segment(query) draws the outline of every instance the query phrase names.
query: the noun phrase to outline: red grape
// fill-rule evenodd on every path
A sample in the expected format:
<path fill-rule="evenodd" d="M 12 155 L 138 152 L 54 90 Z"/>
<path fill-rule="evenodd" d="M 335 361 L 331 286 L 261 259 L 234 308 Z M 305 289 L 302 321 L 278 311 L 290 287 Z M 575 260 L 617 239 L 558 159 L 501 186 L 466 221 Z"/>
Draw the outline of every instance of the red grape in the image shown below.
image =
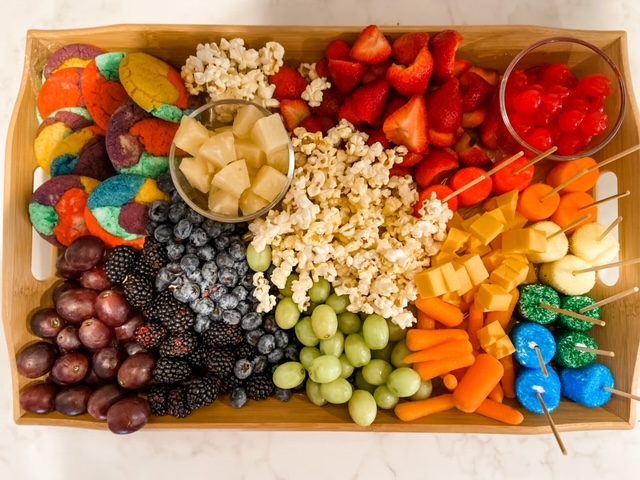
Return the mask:
<path fill-rule="evenodd" d="M 58 257 L 56 264 L 56 270 L 63 278 L 68 279 L 74 279 L 78 277 L 81 273 L 81 271 L 70 266 L 65 257 L 64 253 Z"/>
<path fill-rule="evenodd" d="M 55 409 L 63 415 L 72 416 L 80 415 L 87 412 L 87 408 L 90 396 L 92 395 L 93 391 L 89 386 L 82 385 L 63 388 L 55 397 Z"/>
<path fill-rule="evenodd" d="M 111 327 L 117 327 L 123 325 L 127 320 L 131 312 L 131 308 L 122 293 L 112 290 L 106 290 L 99 294 L 94 305 L 98 318 Z"/>
<path fill-rule="evenodd" d="M 46 342 L 38 342 L 27 347 L 18 355 L 17 362 L 17 368 L 19 373 L 28 378 L 34 379 L 46 374 L 52 369 L 57 356 L 56 348 L 50 343 Z"/>
<path fill-rule="evenodd" d="M 140 314 L 136 314 L 125 322 L 123 325 L 114 328 L 116 338 L 121 341 L 128 341 L 132 339 L 134 335 L 135 329 L 144 322 L 144 317 Z"/>
<path fill-rule="evenodd" d="M 19 399 L 21 408 L 30 413 L 39 414 L 44 414 L 49 413 L 54 410 L 54 402 L 58 388 L 56 385 L 49 383 L 39 383 L 34 385 L 30 385 L 20 392 Z"/>
<path fill-rule="evenodd" d="M 96 291 L 84 288 L 79 288 L 66 291 L 60 294 L 56 303 L 56 310 L 63 319 L 71 323 L 79 324 L 83 321 L 96 316 L 94 304 L 98 294 Z"/>
<path fill-rule="evenodd" d="M 61 294 L 68 290 L 74 289 L 81 288 L 80 283 L 76 280 L 66 280 L 56 285 L 52 294 L 52 297 L 54 305 L 57 304 L 58 299 Z"/>
<path fill-rule="evenodd" d="M 78 328 L 74 325 L 68 325 L 60 331 L 56 338 L 56 343 L 60 349 L 64 353 L 68 353 L 79 349 L 83 346 L 78 334 Z"/>
<path fill-rule="evenodd" d="M 99 291 L 103 291 L 112 287 L 112 283 L 108 279 L 106 275 L 106 270 L 104 265 L 98 265 L 82 273 L 79 280 L 82 287 L 88 288 Z"/>
<path fill-rule="evenodd" d="M 125 343 L 124 347 L 128 355 L 132 356 L 140 352 L 147 352 L 148 350 L 144 347 L 135 341 L 130 341 L 126 343 Z"/>
<path fill-rule="evenodd" d="M 147 400 L 139 397 L 130 397 L 118 401 L 109 408 L 107 415 L 107 423 L 111 432 L 118 434 L 127 434 L 132 433 L 140 429 L 147 424 L 151 414 L 150 406 Z"/>
<path fill-rule="evenodd" d="M 107 347 L 111 342 L 113 338 L 113 333 L 111 329 L 100 320 L 95 318 L 91 318 L 83 322 L 79 328 L 78 334 L 81 341 L 88 349 L 93 350 L 101 349 Z"/>
<path fill-rule="evenodd" d="M 93 369 L 90 369 L 86 376 L 85 376 L 82 381 L 84 385 L 85 384 L 92 386 L 101 386 L 105 384 L 105 381 L 101 379 L 98 377 Z"/>
<path fill-rule="evenodd" d="M 110 407 L 125 396 L 126 390 L 123 389 L 116 384 L 109 384 L 101 387 L 94 391 L 88 401 L 87 411 L 90 415 L 99 420 L 107 420 L 107 414 Z"/>
<path fill-rule="evenodd" d="M 115 347 L 108 347 L 102 349 L 95 353 L 92 359 L 92 369 L 95 373 L 97 377 L 103 380 L 114 380 L 117 376 L 118 370 L 126 357 L 126 353 L 122 349 Z"/>
<path fill-rule="evenodd" d="M 37 336 L 41 338 L 55 338 L 65 326 L 65 322 L 58 314 L 54 308 L 44 308 L 37 311 L 30 319 L 30 327 L 32 332 Z"/>
<path fill-rule="evenodd" d="M 60 385 L 64 386 L 80 382 L 87 375 L 89 368 L 89 361 L 87 357 L 80 353 L 69 353 L 58 358 L 54 364 L 51 373 L 51 378 Z"/>
<path fill-rule="evenodd" d="M 137 389 L 142 387 L 149 383 L 152 377 L 152 373 L 156 365 L 156 359 L 151 353 L 145 352 L 139 352 L 127 358 L 121 365 L 117 375 L 118 383 L 123 387 L 129 389 Z"/>
<path fill-rule="evenodd" d="M 97 265 L 103 259 L 105 252 L 105 244 L 100 238 L 91 235 L 87 236 L 83 236 L 75 240 L 65 251 L 64 256 L 66 261 L 71 268 L 81 271 L 86 271 Z"/>

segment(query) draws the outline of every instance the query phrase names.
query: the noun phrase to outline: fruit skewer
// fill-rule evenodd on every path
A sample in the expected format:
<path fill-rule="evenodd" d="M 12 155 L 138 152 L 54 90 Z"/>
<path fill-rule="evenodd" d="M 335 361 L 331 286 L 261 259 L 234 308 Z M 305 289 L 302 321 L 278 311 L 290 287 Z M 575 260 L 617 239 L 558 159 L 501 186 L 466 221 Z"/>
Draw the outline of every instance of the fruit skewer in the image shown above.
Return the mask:
<path fill-rule="evenodd" d="M 640 289 L 636 286 L 627 290 L 611 296 L 593 304 L 587 307 L 582 308 L 579 313 L 583 314 L 589 311 L 602 306 L 613 302 L 630 295 L 637 293 Z"/>

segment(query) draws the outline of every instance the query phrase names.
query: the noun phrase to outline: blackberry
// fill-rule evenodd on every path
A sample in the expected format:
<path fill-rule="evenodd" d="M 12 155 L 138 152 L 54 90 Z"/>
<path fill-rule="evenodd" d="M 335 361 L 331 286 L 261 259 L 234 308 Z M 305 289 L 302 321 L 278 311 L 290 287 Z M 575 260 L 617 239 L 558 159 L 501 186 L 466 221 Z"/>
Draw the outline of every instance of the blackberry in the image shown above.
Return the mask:
<path fill-rule="evenodd" d="M 237 358 L 242 359 L 247 359 L 251 361 L 257 356 L 257 352 L 256 348 L 251 345 L 247 343 L 241 343 L 236 349 L 236 354 Z"/>
<path fill-rule="evenodd" d="M 145 348 L 150 349 L 158 347 L 162 341 L 167 337 L 167 329 L 158 323 L 150 321 L 151 322 L 146 322 L 136 328 L 134 334 L 133 340 L 139 345 Z"/>
<path fill-rule="evenodd" d="M 133 270 L 134 273 L 147 277 L 154 278 L 157 272 L 157 270 L 152 267 L 142 256 L 135 266 Z"/>
<path fill-rule="evenodd" d="M 195 323 L 195 315 L 188 307 L 177 300 L 170 291 L 166 291 L 159 294 L 150 305 L 148 305 L 144 312 L 151 318 L 160 322 L 172 333 L 179 333 L 187 330 Z"/>
<path fill-rule="evenodd" d="M 251 375 L 245 382 L 245 387 L 248 398 L 254 400 L 265 400 L 274 392 L 275 386 L 269 375 L 265 374 Z"/>
<path fill-rule="evenodd" d="M 123 283 L 125 297 L 131 306 L 136 307 L 142 307 L 153 301 L 154 291 L 154 285 L 149 277 L 136 273 L 132 273 L 128 275 Z"/>
<path fill-rule="evenodd" d="M 166 407 L 167 405 L 167 414 L 168 414 L 177 418 L 184 418 L 191 414 L 191 410 L 187 405 L 185 388 L 181 386 L 176 386 L 168 390 Z"/>
<path fill-rule="evenodd" d="M 145 262 L 157 272 L 162 267 L 166 265 L 169 261 L 165 246 L 153 237 L 148 236 L 145 240 L 145 244 L 141 253 L 141 260 Z"/>
<path fill-rule="evenodd" d="M 182 303 L 172 317 L 162 317 L 161 320 L 164 326 L 172 333 L 184 332 L 194 325 L 196 316 L 192 310 L 187 306 Z"/>
<path fill-rule="evenodd" d="M 206 360 L 208 356 L 208 348 L 204 345 L 198 342 L 198 344 L 189 355 L 185 357 L 193 369 L 201 369 L 205 368 L 206 364 Z"/>
<path fill-rule="evenodd" d="M 132 271 L 138 260 L 139 255 L 133 248 L 126 246 L 118 246 L 110 251 L 105 264 L 106 276 L 113 283 L 122 283 L 125 279 L 128 273 Z"/>
<path fill-rule="evenodd" d="M 199 377 L 193 380 L 185 387 L 186 391 L 186 406 L 192 410 L 199 409 L 211 405 L 216 399 L 220 391 L 220 387 L 221 381 L 215 377 L 209 376 L 202 377 Z"/>
<path fill-rule="evenodd" d="M 153 378 L 158 382 L 172 384 L 187 380 L 191 375 L 191 369 L 187 361 L 177 358 L 161 357 L 158 361 L 153 373 Z"/>
<path fill-rule="evenodd" d="M 209 373 L 221 379 L 233 374 L 232 373 L 235 362 L 235 354 L 230 348 L 212 348 L 207 351 L 207 355 L 205 361 L 205 367 Z"/>
<path fill-rule="evenodd" d="M 230 374 L 222 380 L 221 387 L 221 393 L 230 393 L 236 389 L 244 386 L 244 381 L 238 378 L 234 374 Z"/>
<path fill-rule="evenodd" d="M 161 357 L 186 357 L 194 351 L 197 346 L 197 340 L 195 334 L 191 332 L 182 332 L 184 333 L 174 334 L 169 336 L 160 344 L 159 353 Z"/>
<path fill-rule="evenodd" d="M 147 398 L 149 402 L 152 414 L 156 416 L 163 416 L 167 414 L 167 404 L 169 389 L 167 386 L 161 385 L 155 385 L 150 387 L 147 391 Z"/>
<path fill-rule="evenodd" d="M 233 346 L 238 345 L 244 342 L 242 331 L 238 325 L 229 325 L 221 321 L 212 321 L 210 327 L 202 334 L 202 338 L 205 343 L 210 346 L 216 346 L 220 347 L 227 346 Z"/>
<path fill-rule="evenodd" d="M 238 409 L 244 407 L 248 400 L 248 396 L 246 390 L 240 387 L 233 390 L 231 394 L 230 399 L 231 406 Z"/>

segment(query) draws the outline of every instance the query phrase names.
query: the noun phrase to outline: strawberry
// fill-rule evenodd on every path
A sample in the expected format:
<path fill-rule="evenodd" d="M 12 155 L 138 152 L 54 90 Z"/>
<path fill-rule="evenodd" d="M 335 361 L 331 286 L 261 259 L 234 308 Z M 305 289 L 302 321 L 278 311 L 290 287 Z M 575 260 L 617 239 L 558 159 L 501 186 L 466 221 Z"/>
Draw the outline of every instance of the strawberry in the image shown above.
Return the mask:
<path fill-rule="evenodd" d="M 453 147 L 458 156 L 461 163 L 468 167 L 478 167 L 490 164 L 491 163 L 491 159 L 478 143 L 478 139 L 467 132 L 464 132 Z"/>
<path fill-rule="evenodd" d="M 495 70 L 491 69 L 486 69 L 479 67 L 474 66 L 469 68 L 469 71 L 474 73 L 482 77 L 489 84 L 497 87 L 500 81 L 500 77 L 499 73 Z"/>
<path fill-rule="evenodd" d="M 498 136 L 501 120 L 499 117 L 500 113 L 494 111 L 488 114 L 486 118 L 480 126 L 480 137 L 483 144 L 486 148 L 494 150 L 498 148 Z"/>
<path fill-rule="evenodd" d="M 349 54 L 351 47 L 347 42 L 341 39 L 336 39 L 329 44 L 326 50 L 325 54 L 327 59 L 334 60 L 342 60 L 346 61 L 350 60 Z"/>
<path fill-rule="evenodd" d="M 389 171 L 389 176 L 392 177 L 392 176 L 403 177 L 408 175 L 412 177 L 413 177 L 413 171 L 414 171 L 413 167 L 406 167 L 402 165 L 398 164 L 394 164 Z"/>
<path fill-rule="evenodd" d="M 314 133 L 317 132 L 327 133 L 329 129 L 333 127 L 333 121 L 327 117 L 323 117 L 315 115 L 310 115 L 301 121 L 298 126 L 305 128 L 306 131 Z"/>
<path fill-rule="evenodd" d="M 311 115 L 311 112 L 307 103 L 307 102 L 301 99 L 283 99 L 280 103 L 280 111 L 283 117 L 286 126 L 289 131 L 293 131 L 303 120 Z"/>
<path fill-rule="evenodd" d="M 281 101 L 284 99 L 297 99 L 301 98 L 301 95 L 308 85 L 308 81 L 296 70 L 287 66 L 282 66 L 277 73 L 273 75 L 269 78 L 269 82 L 276 86 L 273 96 L 276 100 Z"/>
<path fill-rule="evenodd" d="M 415 181 L 421 187 L 425 188 L 431 185 L 438 184 L 459 168 L 459 164 L 456 153 L 452 150 L 448 148 L 440 149 L 442 148 L 431 148 L 429 154 L 425 155 L 423 161 L 416 166 L 414 172 Z"/>
<path fill-rule="evenodd" d="M 419 192 L 419 196 L 418 200 L 414 206 L 414 216 L 418 218 L 422 218 L 420 211 L 423 207 L 425 202 L 431 199 L 433 193 L 435 192 L 437 198 L 442 200 L 452 193 L 454 192 L 449 186 L 438 184 L 436 185 L 432 185 Z M 458 197 L 452 197 L 447 203 L 449 208 L 452 212 L 456 212 L 458 208 Z"/>
<path fill-rule="evenodd" d="M 345 95 L 349 94 L 361 81 L 367 68 L 361 63 L 339 60 L 330 60 L 328 62 L 328 68 L 331 80 L 340 94 Z"/>
<path fill-rule="evenodd" d="M 462 100 L 462 104 L 463 112 L 471 112 L 485 105 L 493 95 L 497 87 L 489 83 L 482 77 L 473 71 L 470 70 L 460 77 L 460 85 L 464 92 Z"/>
<path fill-rule="evenodd" d="M 347 97 L 342 104 L 338 116 L 338 120 L 345 119 L 351 123 L 355 126 L 361 125 L 364 123 L 363 119 L 359 117 L 357 111 L 355 102 L 353 97 Z"/>
<path fill-rule="evenodd" d="M 427 48 L 422 48 L 412 64 L 408 68 L 402 65 L 394 64 L 387 70 L 386 77 L 387 81 L 402 95 L 406 97 L 410 97 L 414 95 L 422 95 L 426 92 L 433 69 L 433 59 L 430 52 Z"/>
<path fill-rule="evenodd" d="M 384 77 L 387 71 L 392 64 L 391 58 L 385 61 L 378 64 L 371 65 L 367 65 L 366 71 L 364 77 L 363 75 L 362 83 L 365 84 L 375 80 L 381 77 Z"/>
<path fill-rule="evenodd" d="M 399 37 L 393 42 L 392 49 L 392 54 L 396 61 L 401 65 L 408 66 L 413 63 L 421 49 L 429 46 L 430 35 L 425 32 L 414 32 L 405 34 Z"/>
<path fill-rule="evenodd" d="M 413 167 L 418 164 L 423 160 L 424 156 L 422 153 L 408 152 L 403 158 L 401 163 L 399 164 L 403 167 L 408 168 Z"/>
<path fill-rule="evenodd" d="M 323 78 L 330 79 L 330 75 L 328 67 L 328 58 L 324 57 L 322 58 L 316 62 L 316 71 L 320 77 L 325 77 Z"/>
<path fill-rule="evenodd" d="M 323 96 L 322 101 L 318 107 L 311 107 L 312 112 L 317 115 L 327 117 L 333 120 L 337 119 L 342 101 L 335 88 L 332 87 L 323 91 Z"/>
<path fill-rule="evenodd" d="M 362 31 L 350 51 L 350 57 L 359 62 L 366 64 L 376 64 L 386 61 L 391 55 L 392 49 L 386 37 L 380 31 L 378 27 L 374 25 L 370 25 Z"/>
<path fill-rule="evenodd" d="M 427 107 L 429 122 L 429 141 L 438 146 L 444 147 L 453 145 L 460 132 L 462 121 L 462 98 L 459 86 L 459 80 L 452 76 L 444 85 L 427 95 Z"/>
<path fill-rule="evenodd" d="M 396 93 L 392 90 L 390 93 L 390 97 L 387 106 L 383 115 L 383 120 L 386 120 L 390 115 L 401 107 L 406 104 L 406 99 L 402 97 L 398 96 L 392 96 Z"/>
<path fill-rule="evenodd" d="M 370 146 L 378 142 L 382 145 L 383 149 L 389 149 L 391 145 L 389 141 L 384 133 L 382 129 L 378 128 L 379 129 L 374 129 L 368 132 L 369 137 L 365 144 Z"/>
<path fill-rule="evenodd" d="M 459 78 L 471 68 L 471 64 L 468 60 L 464 59 L 456 59 L 453 66 L 452 75 L 457 78 Z"/>
<path fill-rule="evenodd" d="M 483 107 L 473 111 L 463 113 L 462 122 L 462 128 L 473 128 L 477 127 L 483 123 L 487 115 L 487 107 Z"/>
<path fill-rule="evenodd" d="M 445 30 L 432 37 L 430 44 L 430 48 L 434 61 L 434 71 L 433 76 L 435 81 L 442 83 L 452 77 L 456 59 L 455 58 L 457 50 L 462 42 L 463 38 L 457 31 L 451 30 Z"/>
<path fill-rule="evenodd" d="M 354 100 L 357 116 L 367 123 L 372 124 L 381 119 L 386 105 L 390 87 L 384 77 L 357 88 L 352 94 L 350 98 Z"/>
<path fill-rule="evenodd" d="M 399 145 L 405 145 L 410 152 L 422 153 L 426 151 L 429 145 L 428 134 L 427 111 L 425 101 L 423 96 L 415 95 L 404 105 L 388 116 L 383 125 L 383 130 L 389 141 Z"/>

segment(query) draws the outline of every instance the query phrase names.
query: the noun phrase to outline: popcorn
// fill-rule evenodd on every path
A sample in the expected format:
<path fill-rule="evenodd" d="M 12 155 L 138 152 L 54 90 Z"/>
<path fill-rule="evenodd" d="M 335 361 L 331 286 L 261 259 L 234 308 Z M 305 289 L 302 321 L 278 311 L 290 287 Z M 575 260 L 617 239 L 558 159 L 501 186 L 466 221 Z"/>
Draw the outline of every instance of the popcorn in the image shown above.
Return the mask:
<path fill-rule="evenodd" d="M 269 282 L 264 276 L 263 272 L 256 272 L 253 277 L 253 285 L 255 286 L 254 295 L 260 302 L 256 310 L 259 313 L 271 311 L 276 305 L 276 297 L 269 294 L 270 287 Z"/>
<path fill-rule="evenodd" d="M 313 79 L 305 89 L 301 95 L 302 99 L 304 99 L 311 107 L 315 107 L 319 106 L 322 102 L 323 98 L 323 91 L 330 88 L 331 84 L 323 77 L 318 77 L 320 78 Z"/>

